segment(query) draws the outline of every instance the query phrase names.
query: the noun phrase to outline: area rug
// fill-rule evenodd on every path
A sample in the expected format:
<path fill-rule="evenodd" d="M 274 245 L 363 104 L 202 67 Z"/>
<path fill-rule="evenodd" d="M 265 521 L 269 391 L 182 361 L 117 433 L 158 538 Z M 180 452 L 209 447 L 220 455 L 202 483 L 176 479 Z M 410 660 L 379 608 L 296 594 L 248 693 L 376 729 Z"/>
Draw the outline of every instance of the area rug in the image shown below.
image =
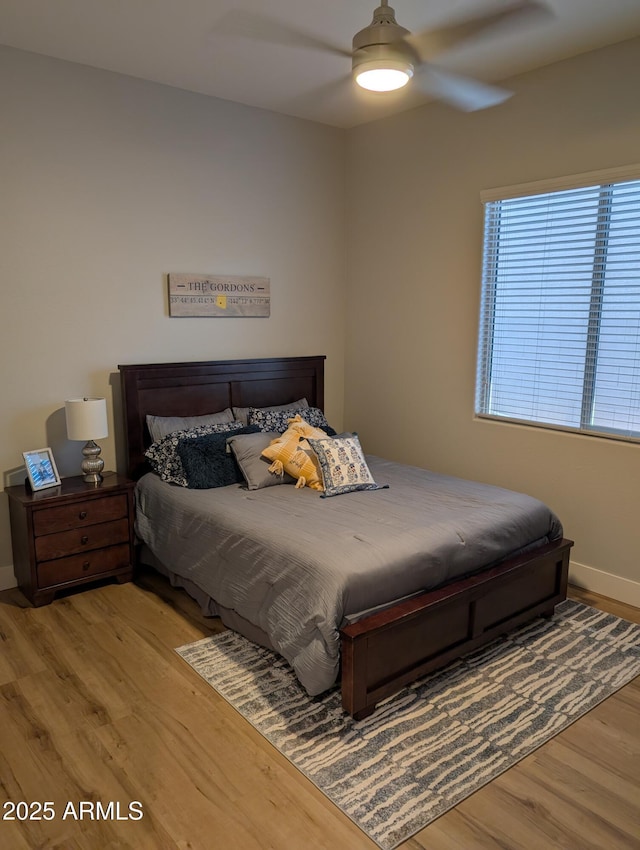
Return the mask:
<path fill-rule="evenodd" d="M 176 649 L 179 654 L 226 700 L 348 816 L 383 850 L 391 850 L 533 751 L 640 673 L 640 627 L 574 601 L 565 601 L 550 620 L 539 619 L 424 678 L 381 703 L 373 715 L 357 722 L 342 712 L 339 689 L 315 698 L 308 697 L 284 659 L 228 631 Z"/>

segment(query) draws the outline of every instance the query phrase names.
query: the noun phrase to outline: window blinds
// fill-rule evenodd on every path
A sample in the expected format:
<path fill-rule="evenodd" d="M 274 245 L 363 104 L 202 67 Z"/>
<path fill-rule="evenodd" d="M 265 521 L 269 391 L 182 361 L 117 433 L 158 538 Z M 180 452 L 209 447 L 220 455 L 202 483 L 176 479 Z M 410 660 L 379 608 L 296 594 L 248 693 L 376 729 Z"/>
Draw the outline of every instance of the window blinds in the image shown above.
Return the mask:
<path fill-rule="evenodd" d="M 476 414 L 631 438 L 640 438 L 640 178 L 534 192 L 529 193 L 486 199 L 476 405 Z"/>

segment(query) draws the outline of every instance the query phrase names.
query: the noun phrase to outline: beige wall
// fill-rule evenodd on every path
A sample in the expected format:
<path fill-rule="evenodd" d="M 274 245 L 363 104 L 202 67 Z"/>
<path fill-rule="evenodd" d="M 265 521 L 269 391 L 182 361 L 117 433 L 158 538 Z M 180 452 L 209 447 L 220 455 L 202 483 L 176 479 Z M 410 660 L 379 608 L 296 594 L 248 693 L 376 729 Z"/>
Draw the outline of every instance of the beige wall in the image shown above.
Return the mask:
<path fill-rule="evenodd" d="M 107 468 L 116 466 L 116 439 L 120 438 L 119 387 L 113 380 L 118 364 L 243 357 L 327 354 L 327 414 L 333 422 L 342 422 L 345 264 L 344 194 L 345 132 L 114 74 L 7 49 L 0 49 L 0 294 L 0 468 L 3 486 L 22 464 L 22 451 L 51 445 L 62 475 L 74 474 L 79 468 L 81 444 L 66 441 L 63 407 L 65 398 L 88 394 L 108 397 L 111 434 L 102 444 Z M 271 278 L 272 314 L 269 319 L 169 319 L 165 275 L 172 271 L 265 275 Z M 12 558 L 6 497 L 0 492 L 0 573 L 11 574 Z"/>
<path fill-rule="evenodd" d="M 351 131 L 348 140 L 349 220 L 349 275 L 344 426 L 358 430 L 370 451 L 456 475 L 486 481 L 534 494 L 557 509 L 568 536 L 576 540 L 574 575 L 617 593 L 633 592 L 637 601 L 640 576 L 640 445 L 475 420 L 473 414 L 482 230 L 480 190 L 638 162 L 640 158 L 640 41 L 633 40 L 530 73 L 512 81 L 516 96 L 501 107 L 465 116 L 435 104 Z"/>

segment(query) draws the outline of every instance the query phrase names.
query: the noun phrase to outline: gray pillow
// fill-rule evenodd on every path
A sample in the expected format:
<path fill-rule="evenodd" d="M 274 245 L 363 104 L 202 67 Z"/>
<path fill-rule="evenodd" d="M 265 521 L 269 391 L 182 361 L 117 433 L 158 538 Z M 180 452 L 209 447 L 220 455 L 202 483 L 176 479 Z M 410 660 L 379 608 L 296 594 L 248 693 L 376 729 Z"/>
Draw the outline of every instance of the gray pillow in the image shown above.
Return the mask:
<path fill-rule="evenodd" d="M 281 484 L 296 484 L 295 479 L 285 473 L 282 477 L 268 471 L 271 461 L 261 456 L 262 451 L 269 445 L 272 440 L 278 438 L 280 434 L 267 432 L 250 434 L 234 435 L 228 439 L 228 443 L 241 470 L 249 490 L 255 490 L 270 486 Z"/>
<path fill-rule="evenodd" d="M 220 412 L 198 416 L 184 417 L 178 417 L 147 415 L 146 418 L 148 428 L 153 442 L 158 442 L 170 433 L 180 430 L 185 430 L 206 425 L 226 423 L 234 421 L 232 410 L 228 408 Z"/>
<path fill-rule="evenodd" d="M 302 408 L 306 408 L 309 406 L 305 397 L 292 403 L 261 408 L 259 410 L 267 412 L 275 411 L 294 410 Z M 248 425 L 248 418 L 249 410 L 256 408 L 246 407 L 233 407 L 233 415 L 236 420 L 241 421 L 244 425 Z"/>

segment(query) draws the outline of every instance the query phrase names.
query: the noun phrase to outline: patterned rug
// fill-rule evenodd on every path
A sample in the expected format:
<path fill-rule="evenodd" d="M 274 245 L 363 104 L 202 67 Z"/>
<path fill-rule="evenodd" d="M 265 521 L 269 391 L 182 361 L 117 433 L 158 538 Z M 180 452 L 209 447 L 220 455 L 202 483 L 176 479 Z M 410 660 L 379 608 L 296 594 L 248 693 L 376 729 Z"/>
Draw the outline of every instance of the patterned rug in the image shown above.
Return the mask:
<path fill-rule="evenodd" d="M 424 678 L 382 703 L 373 715 L 358 723 L 343 713 L 337 688 L 317 698 L 308 697 L 283 659 L 229 631 L 177 648 L 179 654 L 383 850 L 390 850 L 533 751 L 640 673 L 640 627 L 574 601 L 565 601 L 551 620 L 538 620 Z"/>

